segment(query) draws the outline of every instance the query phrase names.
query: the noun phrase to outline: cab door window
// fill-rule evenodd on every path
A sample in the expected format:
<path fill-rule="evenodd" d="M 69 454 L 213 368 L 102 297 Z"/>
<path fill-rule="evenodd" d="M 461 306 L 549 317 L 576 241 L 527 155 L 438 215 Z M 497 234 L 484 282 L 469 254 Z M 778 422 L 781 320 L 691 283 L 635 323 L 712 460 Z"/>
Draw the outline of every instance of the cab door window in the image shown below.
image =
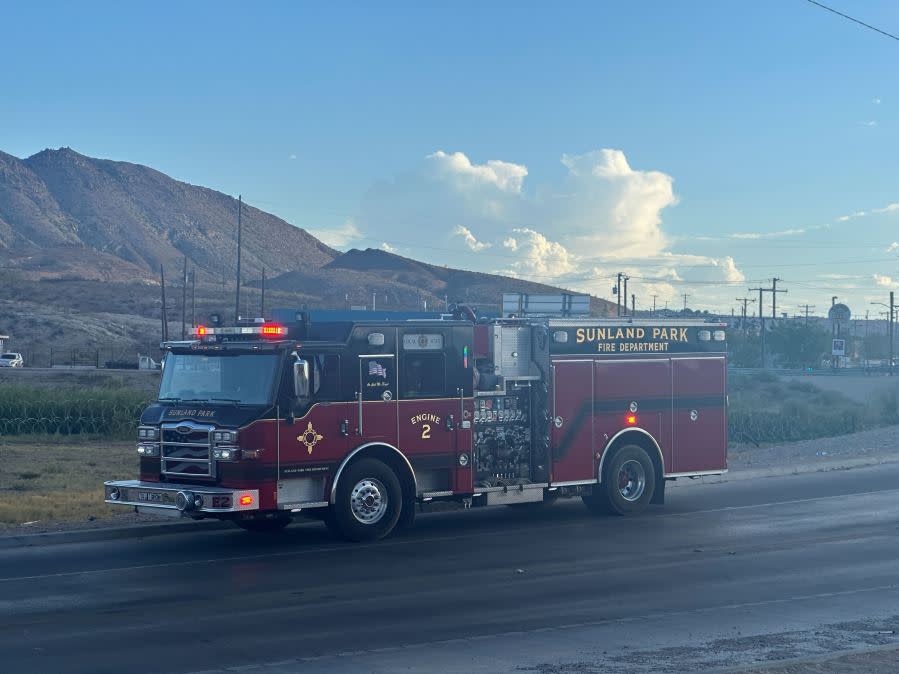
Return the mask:
<path fill-rule="evenodd" d="M 400 383 L 400 394 L 402 398 L 408 399 L 442 397 L 446 396 L 446 368 L 445 357 L 443 353 L 422 353 L 417 352 L 403 354 Z"/>

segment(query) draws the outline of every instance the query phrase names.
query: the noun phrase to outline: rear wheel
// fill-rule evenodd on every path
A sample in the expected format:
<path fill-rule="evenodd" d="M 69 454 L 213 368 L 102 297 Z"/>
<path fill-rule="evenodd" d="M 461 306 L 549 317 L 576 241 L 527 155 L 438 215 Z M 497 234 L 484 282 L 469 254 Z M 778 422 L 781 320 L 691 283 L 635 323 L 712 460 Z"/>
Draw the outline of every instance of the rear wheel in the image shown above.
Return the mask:
<path fill-rule="evenodd" d="M 376 459 L 364 458 L 351 464 L 340 478 L 334 504 L 330 507 L 326 521 L 329 528 L 340 536 L 353 541 L 369 541 L 381 539 L 389 534 L 397 524 L 403 508 L 401 487 L 398 478 L 390 467 Z"/>
<path fill-rule="evenodd" d="M 593 514 L 608 514 L 625 515 L 636 514 L 646 509 L 652 498 L 655 488 L 655 473 L 653 463 L 645 450 L 637 445 L 627 445 L 617 450 L 603 470 L 602 482 L 594 487 L 593 493 L 582 499 Z"/>

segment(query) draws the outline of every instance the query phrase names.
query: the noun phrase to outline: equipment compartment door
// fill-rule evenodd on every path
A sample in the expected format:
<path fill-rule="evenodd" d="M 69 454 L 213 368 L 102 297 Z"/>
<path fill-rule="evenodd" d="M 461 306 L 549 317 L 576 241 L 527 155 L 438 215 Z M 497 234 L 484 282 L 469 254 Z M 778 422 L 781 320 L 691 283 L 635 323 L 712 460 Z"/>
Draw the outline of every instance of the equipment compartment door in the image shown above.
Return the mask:
<path fill-rule="evenodd" d="M 673 396 L 673 468 L 669 472 L 688 473 L 721 470 L 726 469 L 727 433 L 726 394 L 726 371 L 724 358 L 705 357 L 701 358 L 672 358 Z"/>
<path fill-rule="evenodd" d="M 386 355 L 363 355 L 359 357 L 359 387 L 357 407 L 356 434 L 365 441 L 382 441 L 394 446 L 397 444 L 397 381 L 396 358 L 391 354 Z"/>
<path fill-rule="evenodd" d="M 552 482 L 580 481 L 596 478 L 593 454 L 593 361 L 558 361 L 553 364 L 553 389 L 548 414 L 551 427 Z M 542 411 L 535 410 L 538 419 Z"/>

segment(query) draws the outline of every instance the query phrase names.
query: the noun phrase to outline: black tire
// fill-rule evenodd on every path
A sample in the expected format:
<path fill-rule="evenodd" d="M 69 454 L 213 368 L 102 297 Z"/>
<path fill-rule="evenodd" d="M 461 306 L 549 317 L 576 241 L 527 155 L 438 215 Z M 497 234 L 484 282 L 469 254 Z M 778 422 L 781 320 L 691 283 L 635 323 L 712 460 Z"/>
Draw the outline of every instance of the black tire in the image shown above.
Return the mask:
<path fill-rule="evenodd" d="M 276 518 L 261 519 L 234 520 L 234 523 L 240 528 L 253 533 L 274 533 L 279 532 L 289 525 L 292 520 L 288 517 L 274 517 Z"/>
<path fill-rule="evenodd" d="M 651 501 L 654 493 L 656 476 L 652 461 L 646 451 L 638 445 L 626 445 L 617 450 L 603 467 L 602 482 L 593 488 L 593 493 L 583 498 L 584 503 L 593 514 L 633 515 L 644 511 Z"/>
<path fill-rule="evenodd" d="M 402 491 L 399 480 L 391 468 L 377 459 L 364 458 L 350 464 L 340 478 L 334 504 L 329 507 L 325 521 L 331 531 L 344 538 L 353 541 L 372 541 L 387 537 L 395 528 L 403 510 Z"/>

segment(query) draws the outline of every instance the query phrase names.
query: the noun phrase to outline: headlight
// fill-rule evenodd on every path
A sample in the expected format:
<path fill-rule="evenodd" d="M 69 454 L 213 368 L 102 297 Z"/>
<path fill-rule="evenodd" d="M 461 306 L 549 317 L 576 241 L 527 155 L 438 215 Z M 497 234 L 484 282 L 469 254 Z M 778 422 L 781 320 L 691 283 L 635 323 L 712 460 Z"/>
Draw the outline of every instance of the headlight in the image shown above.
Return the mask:
<path fill-rule="evenodd" d="M 237 440 L 237 432 L 232 430 L 227 430 L 223 431 L 213 431 L 213 440 L 215 443 L 228 444 L 234 444 Z"/>
<path fill-rule="evenodd" d="M 213 459 L 221 461 L 235 461 L 240 458 L 241 450 L 237 448 L 215 448 L 212 453 Z"/>
<path fill-rule="evenodd" d="M 137 447 L 137 451 L 140 456 L 145 456 L 149 457 L 158 456 L 159 452 L 159 445 L 155 444 L 147 443 L 140 443 Z"/>
<path fill-rule="evenodd" d="M 155 427 L 145 427 L 143 426 L 138 428 L 138 439 L 142 441 L 144 440 L 153 441 L 158 440 L 159 436 L 159 429 Z"/>

